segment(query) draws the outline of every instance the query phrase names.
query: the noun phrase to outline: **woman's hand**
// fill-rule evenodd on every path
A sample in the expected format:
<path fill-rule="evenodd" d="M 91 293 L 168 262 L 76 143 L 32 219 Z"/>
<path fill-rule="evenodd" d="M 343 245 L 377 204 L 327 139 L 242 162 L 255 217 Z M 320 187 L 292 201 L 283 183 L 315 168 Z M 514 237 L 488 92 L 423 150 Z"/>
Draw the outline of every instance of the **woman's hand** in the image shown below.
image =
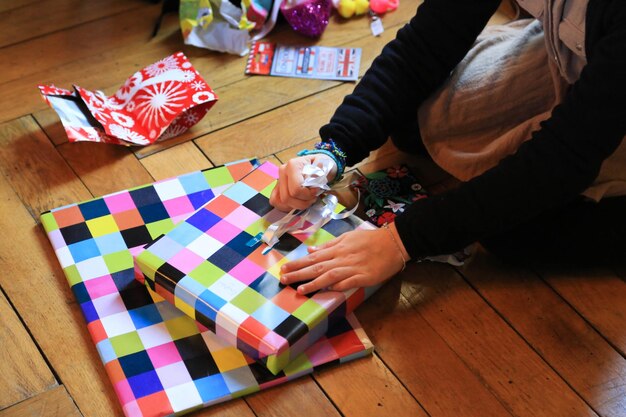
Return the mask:
<path fill-rule="evenodd" d="M 313 154 L 294 158 L 279 167 L 279 175 L 278 182 L 270 196 L 270 204 L 282 211 L 288 212 L 292 209 L 305 209 L 312 205 L 316 200 L 319 190 L 318 188 L 310 188 L 302 186 L 304 179 L 302 173 L 304 166 L 311 164 L 321 166 L 330 162 L 332 168 L 330 172 L 327 176 L 329 182 L 333 180 L 337 171 L 337 167 L 333 159 L 324 154 Z"/>
<path fill-rule="evenodd" d="M 369 286 L 384 282 L 403 269 L 404 263 L 409 257 L 392 222 L 387 230 L 383 229 L 369 230 L 357 230 L 346 233 L 331 241 L 317 247 L 309 247 L 309 255 L 285 264 L 281 269 L 281 283 L 285 284 L 313 280 L 297 287 L 298 293 L 305 294 L 326 288 L 333 290 L 341 291 L 353 288 Z"/>

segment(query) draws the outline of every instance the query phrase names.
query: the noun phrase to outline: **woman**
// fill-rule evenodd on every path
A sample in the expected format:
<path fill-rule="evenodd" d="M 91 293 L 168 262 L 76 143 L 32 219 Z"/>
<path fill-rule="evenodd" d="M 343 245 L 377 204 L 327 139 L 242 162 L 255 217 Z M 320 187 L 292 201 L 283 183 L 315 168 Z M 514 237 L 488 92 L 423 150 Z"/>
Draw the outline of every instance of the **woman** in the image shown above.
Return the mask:
<path fill-rule="evenodd" d="M 314 191 L 302 187 L 301 166 L 327 158 L 334 163 L 333 175 L 341 174 L 346 165 L 353 165 L 384 143 L 390 134 L 399 149 L 414 151 L 425 148 L 436 163 L 464 182 L 457 189 L 414 203 L 391 224 L 376 231 L 353 231 L 317 248 L 310 248 L 310 255 L 283 266 L 282 283 L 306 282 L 297 288 L 303 294 L 324 288 L 340 290 L 382 282 L 403 269 L 407 261 L 453 252 L 477 241 L 505 259 L 522 262 L 548 261 L 574 263 L 587 259 L 602 262 L 626 260 L 626 65 L 626 3 L 622 0 L 519 0 L 519 6 L 533 17 L 482 31 L 501 1 L 497 0 L 426 0 L 418 9 L 416 15 L 383 50 L 351 95 L 347 96 L 330 121 L 320 129 L 321 144 L 281 167 L 279 181 L 269 201 L 282 210 L 307 207 L 314 199 Z"/>

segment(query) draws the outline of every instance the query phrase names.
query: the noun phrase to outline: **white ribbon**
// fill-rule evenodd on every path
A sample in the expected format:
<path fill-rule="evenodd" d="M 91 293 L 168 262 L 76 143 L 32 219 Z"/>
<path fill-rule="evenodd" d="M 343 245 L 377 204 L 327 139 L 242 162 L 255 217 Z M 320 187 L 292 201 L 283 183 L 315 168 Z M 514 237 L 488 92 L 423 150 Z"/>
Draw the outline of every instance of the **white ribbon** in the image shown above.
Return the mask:
<path fill-rule="evenodd" d="M 311 164 L 304 166 L 302 172 L 304 179 L 302 185 L 308 188 L 319 188 L 318 196 L 322 195 L 312 206 L 302 211 L 294 209 L 289 212 L 280 220 L 270 225 L 260 238 L 269 246 L 268 250 L 276 244 L 284 233 L 298 234 L 303 233 L 314 233 L 331 220 L 338 220 L 347 218 L 354 213 L 358 206 L 358 199 L 356 205 L 351 210 L 341 213 L 334 213 L 339 203 L 337 197 L 331 194 L 324 194 L 325 191 L 332 190 L 328 185 L 328 180 L 327 176 L 332 168 L 332 162 L 322 158 L 316 165 Z M 343 188 L 345 185 L 332 188 Z M 303 228 L 309 222 L 310 226 Z"/>

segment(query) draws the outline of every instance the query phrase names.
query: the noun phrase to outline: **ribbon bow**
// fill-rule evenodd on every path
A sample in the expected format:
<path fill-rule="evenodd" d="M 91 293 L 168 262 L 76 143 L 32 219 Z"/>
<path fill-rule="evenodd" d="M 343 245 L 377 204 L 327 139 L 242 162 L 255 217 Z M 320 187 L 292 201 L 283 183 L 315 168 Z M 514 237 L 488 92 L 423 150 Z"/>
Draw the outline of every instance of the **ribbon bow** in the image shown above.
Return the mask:
<path fill-rule="evenodd" d="M 332 189 L 328 185 L 328 180 L 327 176 L 332 167 L 330 161 L 322 160 L 320 163 L 315 165 L 311 164 L 304 166 L 302 172 L 304 179 L 302 185 L 309 188 L 319 188 L 318 200 L 308 208 L 304 210 L 293 209 L 278 221 L 270 225 L 260 238 L 270 247 L 266 251 L 272 248 L 279 240 L 284 233 L 298 234 L 301 233 L 314 233 L 326 224 L 331 220 L 345 219 L 354 213 L 359 204 L 347 212 L 339 213 L 334 213 L 339 203 L 335 195 L 324 193 Z M 305 228 L 306 223 L 311 225 Z M 341 188 L 341 186 L 332 188 Z"/>

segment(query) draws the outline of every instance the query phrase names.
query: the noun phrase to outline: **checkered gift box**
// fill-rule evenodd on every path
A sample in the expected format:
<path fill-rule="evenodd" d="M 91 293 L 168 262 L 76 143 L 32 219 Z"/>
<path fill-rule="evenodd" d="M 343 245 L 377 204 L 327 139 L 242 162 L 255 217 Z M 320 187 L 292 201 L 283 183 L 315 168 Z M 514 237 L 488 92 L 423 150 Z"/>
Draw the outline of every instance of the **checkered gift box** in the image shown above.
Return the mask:
<path fill-rule="evenodd" d="M 171 230 L 175 223 L 187 217 L 256 166 L 255 161 L 244 161 L 213 169 L 193 173 L 84 202 L 55 209 L 41 215 L 41 220 L 85 318 L 90 335 L 94 342 L 126 416 L 162 416 L 182 413 L 274 386 L 310 372 L 315 368 L 364 356 L 371 351 L 372 346 L 353 315 L 334 326 L 313 346 L 277 375 L 273 375 L 264 367 L 220 339 L 203 325 L 193 320 L 136 280 L 132 254 L 161 234 Z"/>
<path fill-rule="evenodd" d="M 254 358 L 263 362 L 272 373 L 278 373 L 308 347 L 326 333 L 330 322 L 349 313 L 373 292 L 375 288 L 355 289 L 344 292 L 322 291 L 310 296 L 299 295 L 292 286 L 282 286 L 279 281 L 280 265 L 307 254 L 307 246 L 321 244 L 349 230 L 374 227 L 354 217 L 330 222 L 313 234 L 283 235 L 280 243 L 268 252 L 265 243 L 254 244 L 256 236 L 285 214 L 269 206 L 269 196 L 276 182 L 278 167 L 267 162 L 222 193 L 169 232 L 149 245 L 135 259 L 144 276 L 146 284 L 178 308 L 213 331 L 224 340 Z"/>

